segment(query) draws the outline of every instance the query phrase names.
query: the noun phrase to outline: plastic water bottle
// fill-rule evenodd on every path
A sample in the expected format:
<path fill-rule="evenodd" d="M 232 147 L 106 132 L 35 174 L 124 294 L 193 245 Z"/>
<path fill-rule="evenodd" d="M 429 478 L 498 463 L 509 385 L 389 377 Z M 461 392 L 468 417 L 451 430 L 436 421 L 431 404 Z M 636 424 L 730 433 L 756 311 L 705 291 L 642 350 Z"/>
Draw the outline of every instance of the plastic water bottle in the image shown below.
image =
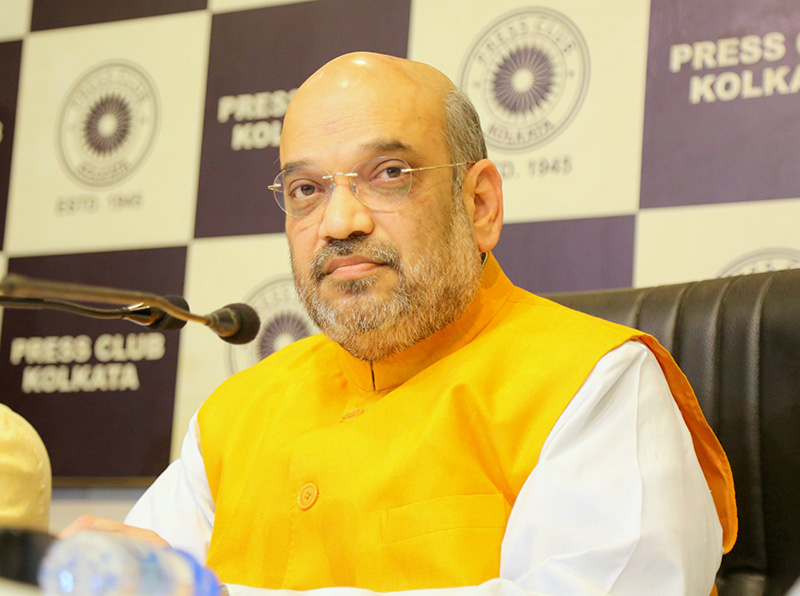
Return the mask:
<path fill-rule="evenodd" d="M 212 571 L 202 566 L 190 554 L 175 549 L 158 547 L 146 542 L 115 534 L 87 531 L 53 543 L 41 563 L 38 575 L 39 585 L 46 596 L 220 596 L 220 584 Z"/>

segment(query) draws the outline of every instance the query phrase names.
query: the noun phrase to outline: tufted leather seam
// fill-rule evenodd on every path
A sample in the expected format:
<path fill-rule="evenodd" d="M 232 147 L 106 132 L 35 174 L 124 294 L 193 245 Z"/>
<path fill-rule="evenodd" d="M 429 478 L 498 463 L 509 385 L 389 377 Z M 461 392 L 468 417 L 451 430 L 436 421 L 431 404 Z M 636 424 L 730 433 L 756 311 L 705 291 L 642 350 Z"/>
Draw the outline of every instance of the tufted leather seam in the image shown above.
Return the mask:
<path fill-rule="evenodd" d="M 761 320 L 764 302 L 774 276 L 763 278 L 744 276 L 734 279 L 724 296 L 723 313 L 728 313 L 727 305 L 732 301 L 742 304 L 740 296 L 730 296 L 737 291 L 749 295 L 753 301 L 742 319 L 748 323 L 740 329 L 741 337 L 733 336 L 740 348 L 738 352 L 744 356 L 743 362 L 724 360 L 719 372 L 722 384 L 727 369 L 726 362 L 731 366 L 739 367 L 744 376 L 739 380 L 741 384 L 733 389 L 743 398 L 737 402 L 750 421 L 745 421 L 744 427 L 751 431 L 755 420 L 756 436 L 751 442 L 752 435 L 746 433 L 723 442 L 731 446 L 737 441 L 746 441 L 744 468 L 738 482 L 743 500 L 740 505 L 747 510 L 749 542 L 745 536 L 741 536 L 739 553 L 734 547 L 732 561 L 739 563 L 730 569 L 730 574 L 745 571 L 766 574 L 769 567 L 766 552 L 763 485 L 763 462 L 761 438 L 760 376 L 761 358 Z M 721 385 L 721 402 L 729 407 L 736 407 L 737 400 L 726 399 Z M 720 342 L 725 342 L 725 326 L 720 336 Z M 750 552 L 740 551 L 747 546 Z"/>

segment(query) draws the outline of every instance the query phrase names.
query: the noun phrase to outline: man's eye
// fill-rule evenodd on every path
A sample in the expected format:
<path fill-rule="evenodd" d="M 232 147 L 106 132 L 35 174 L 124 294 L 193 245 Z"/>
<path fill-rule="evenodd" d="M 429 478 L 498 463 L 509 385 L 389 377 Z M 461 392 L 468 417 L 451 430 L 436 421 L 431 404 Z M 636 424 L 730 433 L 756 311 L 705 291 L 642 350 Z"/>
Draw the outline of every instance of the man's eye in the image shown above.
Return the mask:
<path fill-rule="evenodd" d="M 407 166 L 405 163 L 393 161 L 385 162 L 379 165 L 374 174 L 373 177 L 379 179 L 396 179 L 404 176 L 407 174 L 403 171 Z"/>
<path fill-rule="evenodd" d="M 392 178 L 396 178 L 402 175 L 402 168 L 398 166 L 391 166 L 393 167 L 388 167 L 383 170 L 382 175 L 386 177 Z"/>
<path fill-rule="evenodd" d="M 313 197 L 317 195 L 319 191 L 318 186 L 312 183 L 305 182 L 307 183 L 295 183 L 290 188 L 289 196 L 295 200 L 305 200 Z"/>

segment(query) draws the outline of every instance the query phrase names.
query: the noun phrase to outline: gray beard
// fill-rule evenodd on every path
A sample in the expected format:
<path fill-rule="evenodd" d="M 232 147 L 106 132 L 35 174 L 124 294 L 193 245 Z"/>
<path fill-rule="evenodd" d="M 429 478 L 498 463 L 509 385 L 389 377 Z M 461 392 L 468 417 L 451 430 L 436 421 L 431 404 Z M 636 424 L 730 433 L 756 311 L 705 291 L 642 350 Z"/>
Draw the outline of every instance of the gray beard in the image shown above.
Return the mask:
<path fill-rule="evenodd" d="M 297 291 L 309 315 L 326 336 L 338 343 L 356 358 L 372 362 L 402 351 L 436 333 L 458 318 L 472 301 L 480 284 L 481 270 L 481 256 L 474 239 L 470 222 L 462 204 L 453 207 L 453 217 L 444 234 L 432 242 L 431 250 L 414 264 L 403 263 L 397 250 L 390 244 L 372 239 L 368 236 L 352 236 L 342 240 L 330 240 L 313 258 L 308 276 L 300 277 L 292 254 L 292 263 Z M 351 280 L 336 280 L 325 277 L 325 264 L 334 256 L 347 256 L 354 253 L 364 255 L 393 269 L 399 280 L 390 295 L 382 298 L 365 295 L 367 290 L 378 281 L 376 276 L 368 276 Z M 324 281 L 345 297 L 335 306 L 322 298 L 320 286 Z"/>

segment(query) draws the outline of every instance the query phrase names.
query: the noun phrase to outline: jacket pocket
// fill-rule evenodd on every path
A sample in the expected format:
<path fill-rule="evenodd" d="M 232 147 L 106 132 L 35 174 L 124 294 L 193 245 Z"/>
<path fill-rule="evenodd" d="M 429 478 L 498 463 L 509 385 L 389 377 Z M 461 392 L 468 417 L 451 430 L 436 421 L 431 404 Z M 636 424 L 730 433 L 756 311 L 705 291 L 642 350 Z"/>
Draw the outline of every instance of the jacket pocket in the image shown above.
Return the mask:
<path fill-rule="evenodd" d="M 397 542 L 418 536 L 459 529 L 504 529 L 510 512 L 510 507 L 503 495 L 497 494 L 458 495 L 441 497 L 419 501 L 383 511 L 382 520 L 382 535 L 385 543 Z"/>

